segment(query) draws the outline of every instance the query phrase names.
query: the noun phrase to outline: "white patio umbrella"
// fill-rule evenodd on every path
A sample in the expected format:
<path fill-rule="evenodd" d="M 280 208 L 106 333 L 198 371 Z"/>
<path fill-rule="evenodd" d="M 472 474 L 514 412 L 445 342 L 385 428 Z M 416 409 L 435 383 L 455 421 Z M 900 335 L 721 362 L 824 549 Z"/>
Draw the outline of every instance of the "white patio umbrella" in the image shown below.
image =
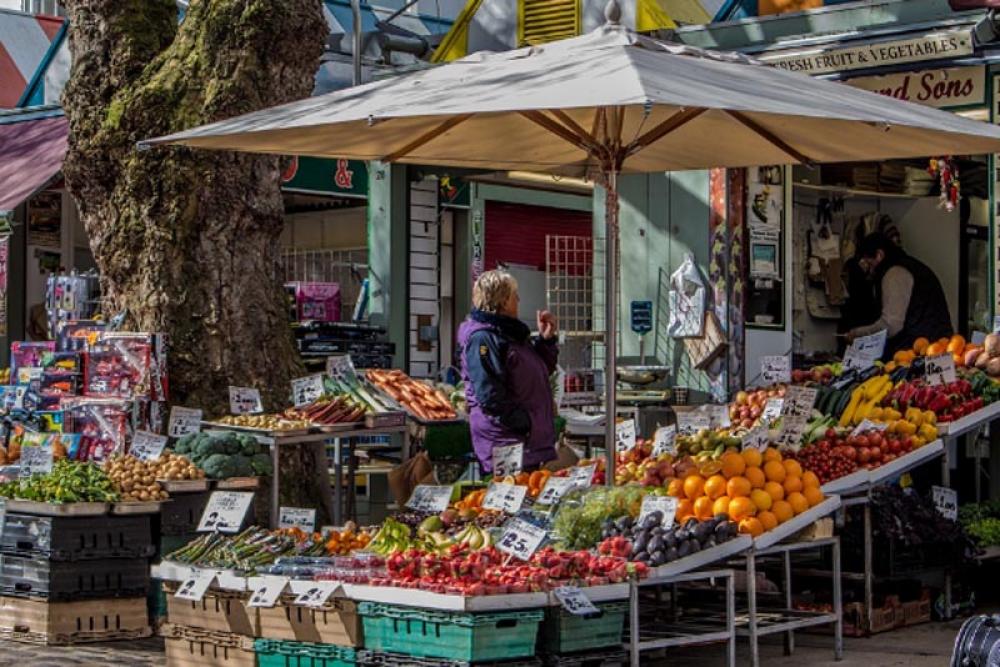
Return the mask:
<path fill-rule="evenodd" d="M 523 170 L 591 177 L 606 188 L 605 315 L 608 484 L 614 481 L 615 404 L 618 249 L 618 174 L 778 164 L 875 160 L 893 158 L 1000 152 L 1000 127 L 756 63 L 737 55 L 709 52 L 643 37 L 618 25 L 619 9 L 611 0 L 606 27 L 578 38 L 502 53 L 476 54 L 446 65 L 291 103 L 151 140 L 144 144 L 178 144 L 201 148 L 491 169 Z"/>

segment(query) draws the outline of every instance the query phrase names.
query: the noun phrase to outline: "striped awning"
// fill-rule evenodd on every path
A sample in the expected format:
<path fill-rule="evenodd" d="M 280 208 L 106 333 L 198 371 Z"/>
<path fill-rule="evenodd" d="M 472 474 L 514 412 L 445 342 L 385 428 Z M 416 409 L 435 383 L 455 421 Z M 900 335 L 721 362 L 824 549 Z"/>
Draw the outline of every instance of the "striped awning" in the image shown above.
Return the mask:
<path fill-rule="evenodd" d="M 62 17 L 36 16 L 20 12 L 0 9 L 0 108 L 13 108 L 17 106 L 27 86 L 46 57 L 65 21 Z"/>

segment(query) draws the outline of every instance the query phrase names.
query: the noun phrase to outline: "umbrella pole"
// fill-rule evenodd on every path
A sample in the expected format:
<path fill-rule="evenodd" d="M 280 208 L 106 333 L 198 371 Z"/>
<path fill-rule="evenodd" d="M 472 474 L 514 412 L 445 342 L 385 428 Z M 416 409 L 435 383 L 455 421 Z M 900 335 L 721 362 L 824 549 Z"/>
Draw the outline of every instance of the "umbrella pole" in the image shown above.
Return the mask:
<path fill-rule="evenodd" d="M 616 390 L 618 295 L 617 287 L 618 267 L 619 211 L 616 169 L 609 169 L 604 174 L 606 195 L 605 218 L 606 229 L 605 250 L 605 385 L 605 445 L 607 461 L 606 471 L 606 486 L 614 487 L 616 472 Z"/>

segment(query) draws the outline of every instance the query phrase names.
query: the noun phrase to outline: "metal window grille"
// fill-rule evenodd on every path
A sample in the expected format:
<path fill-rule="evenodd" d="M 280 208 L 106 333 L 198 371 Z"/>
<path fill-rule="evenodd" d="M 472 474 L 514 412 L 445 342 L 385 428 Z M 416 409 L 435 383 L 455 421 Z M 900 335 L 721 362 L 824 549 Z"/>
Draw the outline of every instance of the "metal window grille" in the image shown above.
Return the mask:
<path fill-rule="evenodd" d="M 369 268 L 367 248 L 329 249 L 303 249 L 287 248 L 282 251 L 279 261 L 279 275 L 284 283 L 295 282 L 326 282 L 339 284 L 341 292 L 341 320 L 350 319 L 360 291 L 360 284 L 356 276 L 366 277 Z"/>
<path fill-rule="evenodd" d="M 579 236 L 546 235 L 546 298 L 548 309 L 558 318 L 560 329 L 568 335 L 592 334 L 594 330 L 593 311 L 593 243 L 591 237 Z"/>

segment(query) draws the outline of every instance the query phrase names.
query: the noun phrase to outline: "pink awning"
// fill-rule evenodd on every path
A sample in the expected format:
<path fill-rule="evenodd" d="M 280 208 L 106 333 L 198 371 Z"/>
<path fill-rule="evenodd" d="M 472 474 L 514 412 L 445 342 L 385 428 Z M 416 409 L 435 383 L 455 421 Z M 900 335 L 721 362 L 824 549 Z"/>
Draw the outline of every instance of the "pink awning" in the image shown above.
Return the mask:
<path fill-rule="evenodd" d="M 68 122 L 64 116 L 54 117 L 0 124 L 0 211 L 12 210 L 51 180 L 60 171 L 67 150 Z"/>

